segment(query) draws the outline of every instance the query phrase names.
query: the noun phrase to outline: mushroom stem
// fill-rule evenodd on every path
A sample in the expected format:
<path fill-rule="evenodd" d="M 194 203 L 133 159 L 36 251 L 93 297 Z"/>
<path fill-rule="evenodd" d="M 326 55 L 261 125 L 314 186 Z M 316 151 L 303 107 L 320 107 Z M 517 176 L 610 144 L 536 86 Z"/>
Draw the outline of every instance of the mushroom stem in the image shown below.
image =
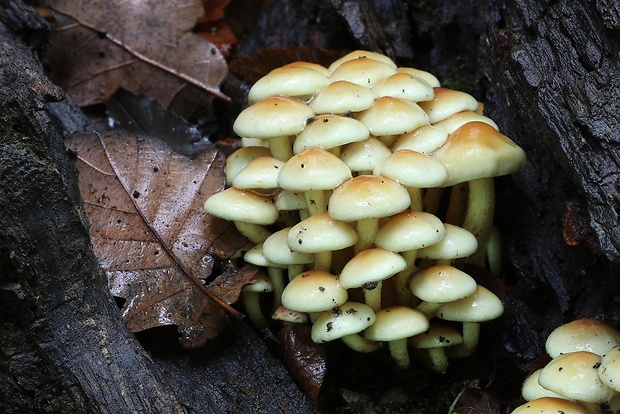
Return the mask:
<path fill-rule="evenodd" d="M 462 358 L 470 356 L 475 350 L 477 346 L 479 338 L 480 322 L 463 322 L 463 343 L 456 346 L 450 348 L 446 350 L 448 357 L 453 358 Z"/>
<path fill-rule="evenodd" d="M 494 226 L 492 226 L 487 240 L 486 251 L 487 257 L 488 267 L 492 274 L 499 275 L 501 270 L 502 260 L 502 237 L 500 231 Z"/>
<path fill-rule="evenodd" d="M 419 188 L 407 186 L 408 187 L 406 187 L 411 199 L 411 203 L 410 208 L 413 211 L 423 211 L 422 194 L 421 189 Z"/>
<path fill-rule="evenodd" d="M 494 185 L 493 177 L 489 178 L 481 178 L 468 182 L 469 192 L 467 208 L 462 227 L 471 232 L 478 239 L 479 249 L 467 260 L 473 263 L 484 266 L 486 258 L 486 247 L 493 220 L 495 202 Z"/>
<path fill-rule="evenodd" d="M 281 305 L 281 296 L 284 288 L 284 284 L 283 269 L 273 266 L 268 266 L 267 271 L 270 280 L 273 286 L 273 300 L 274 304 L 273 308 L 274 310 Z"/>
<path fill-rule="evenodd" d="M 421 312 L 429 319 L 431 319 L 436 314 L 437 310 L 441 307 L 442 303 L 432 302 L 426 301 L 422 301 L 415 309 Z"/>
<path fill-rule="evenodd" d="M 240 233 L 253 243 L 258 244 L 263 242 L 272 234 L 267 229 L 262 226 L 257 224 L 239 221 L 234 221 L 235 226 Z"/>
<path fill-rule="evenodd" d="M 322 214 L 327 212 L 327 203 L 324 190 L 308 190 L 304 193 L 305 197 L 309 215 Z"/>
<path fill-rule="evenodd" d="M 304 265 L 302 264 L 297 264 L 293 265 L 289 265 L 288 268 L 288 275 L 289 281 L 293 280 L 296 276 L 304 271 Z"/>
<path fill-rule="evenodd" d="M 332 258 L 333 255 L 332 251 L 323 251 L 315 253 L 315 258 L 314 269 L 320 269 L 325 270 L 329 272 L 331 268 Z"/>
<path fill-rule="evenodd" d="M 274 158 L 278 159 L 285 162 L 293 156 L 292 146 L 289 136 L 279 136 L 281 137 L 269 138 L 269 147 L 272 154 Z"/>
<path fill-rule="evenodd" d="M 245 291 L 241 290 L 241 296 L 242 302 L 246 313 L 252 326 L 258 330 L 264 329 L 268 327 L 268 322 L 262 312 L 260 305 L 260 293 L 258 292 Z"/>
<path fill-rule="evenodd" d="M 441 347 L 436 347 L 438 348 L 420 349 L 416 350 L 416 357 L 424 364 L 430 369 L 434 372 L 444 374 L 449 366 L 449 362 L 446 353 L 445 349 Z"/>
<path fill-rule="evenodd" d="M 357 228 L 358 240 L 354 247 L 354 251 L 356 254 L 365 249 L 371 247 L 374 243 L 374 239 L 376 234 L 378 230 L 378 224 L 379 220 L 376 218 L 369 218 L 357 221 Z"/>
<path fill-rule="evenodd" d="M 364 294 L 365 304 L 372 308 L 375 312 L 381 309 L 382 282 L 383 281 L 378 281 L 373 283 L 375 286 L 369 289 L 363 286 L 366 286 L 366 284 L 362 286 Z"/>
<path fill-rule="evenodd" d="M 398 369 L 404 370 L 408 368 L 410 364 L 410 359 L 407 344 L 407 338 L 403 338 L 390 341 L 388 343 L 391 355 L 394 360 L 396 364 Z"/>
<path fill-rule="evenodd" d="M 415 261 L 417 257 L 417 250 L 411 250 L 407 251 L 404 251 L 400 253 L 407 263 L 407 268 L 395 275 L 395 286 L 399 304 L 407 306 L 413 307 L 415 299 L 411 291 L 408 287 L 409 276 L 415 269 Z"/>
<path fill-rule="evenodd" d="M 357 334 L 351 334 L 342 337 L 341 340 L 350 348 L 355 351 L 365 353 L 369 353 L 379 349 L 379 342 L 369 340 L 366 338 Z"/>

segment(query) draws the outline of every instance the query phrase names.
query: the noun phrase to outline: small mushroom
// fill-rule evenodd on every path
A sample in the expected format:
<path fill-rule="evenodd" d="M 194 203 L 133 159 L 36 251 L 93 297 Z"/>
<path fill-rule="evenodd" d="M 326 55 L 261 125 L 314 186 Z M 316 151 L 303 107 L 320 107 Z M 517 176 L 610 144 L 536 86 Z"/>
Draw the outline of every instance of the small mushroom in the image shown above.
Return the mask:
<path fill-rule="evenodd" d="M 306 199 L 306 205 L 310 215 L 326 213 L 327 207 L 325 191 L 332 190 L 352 176 L 351 172 L 345 163 L 336 156 L 322 149 L 311 147 L 290 158 L 279 171 L 278 183 L 281 188 L 291 191 L 303 191 Z"/>
<path fill-rule="evenodd" d="M 346 223 L 334 219 L 326 213 L 311 216 L 292 227 L 288 233 L 287 240 L 290 250 L 305 253 L 310 253 L 315 255 L 315 268 L 327 270 L 331 270 L 332 256 L 334 251 L 341 250 L 354 245 L 358 239 L 356 231 Z"/>
<path fill-rule="evenodd" d="M 446 231 L 444 225 L 439 218 L 427 212 L 407 210 L 393 216 L 384 224 L 378 230 L 375 237 L 375 245 L 391 251 L 400 253 L 405 260 L 407 267 L 395 276 L 395 285 L 400 304 L 414 306 L 412 293 L 408 286 L 408 281 L 411 274 L 415 269 L 415 264 L 418 250 L 439 242 L 444 236 Z"/>
<path fill-rule="evenodd" d="M 581 318 L 559 326 L 548 335 L 545 345 L 545 349 L 553 359 L 561 354 L 578 351 L 587 351 L 602 356 L 609 352 L 613 348 L 620 345 L 620 331 L 604 321 L 596 318 Z"/>
<path fill-rule="evenodd" d="M 478 101 L 470 95 L 464 92 L 441 87 L 436 87 L 434 90 L 434 96 L 433 100 L 420 102 L 420 107 L 425 111 L 428 116 L 429 122 L 433 124 L 445 119 L 454 114 L 465 110 L 474 111 L 478 108 Z"/>
<path fill-rule="evenodd" d="M 312 96 L 320 89 L 330 83 L 329 79 L 326 75 L 327 69 L 315 71 L 316 67 L 303 66 L 299 65 L 285 65 L 270 72 L 257 81 L 251 88 L 248 95 L 248 102 L 252 104 L 269 97 L 280 95 L 284 95 L 297 98 L 304 100 Z"/>
<path fill-rule="evenodd" d="M 477 289 L 477 283 L 470 275 L 452 266 L 446 265 L 435 265 L 428 268 L 417 271 L 413 276 L 409 285 L 411 290 L 414 295 L 423 301 L 415 308 L 424 314 L 427 318 L 431 319 L 443 304 L 463 299 L 475 293 Z"/>
<path fill-rule="evenodd" d="M 545 388 L 540 385 L 539 380 L 540 373 L 543 368 L 539 368 L 529 375 L 523 383 L 521 389 L 522 397 L 527 401 L 531 401 L 542 397 L 565 398 L 561 395 Z"/>
<path fill-rule="evenodd" d="M 273 285 L 265 273 L 259 270 L 254 277 L 249 285 L 245 286 L 241 291 L 241 299 L 248 317 L 252 325 L 257 329 L 264 329 L 268 327 L 268 323 L 263 314 L 260 303 L 260 294 L 273 292 Z"/>
<path fill-rule="evenodd" d="M 493 177 L 509 174 L 520 169 L 525 164 L 525 155 L 522 149 L 511 140 L 488 124 L 483 122 L 470 122 L 463 125 L 450 134 L 445 143 L 433 153 L 434 157 L 446 167 L 448 175 L 444 185 L 448 186 L 468 182 L 468 198 L 465 216 L 462 226 L 471 232 L 478 240 L 480 246 L 485 246 L 491 227 L 494 211 L 494 188 Z M 471 261 L 483 265 L 486 252 L 482 248 Z"/>
<path fill-rule="evenodd" d="M 379 348 L 379 344 L 375 341 L 371 341 L 360 335 L 363 330 L 374 323 L 376 319 L 374 311 L 368 306 L 364 304 L 355 302 L 348 301 L 328 311 L 318 313 L 314 321 L 311 332 L 311 338 L 316 343 L 322 343 L 331 341 L 336 339 L 340 339 L 348 346 L 356 351 L 366 353 L 374 351 Z"/>
<path fill-rule="evenodd" d="M 620 392 L 620 346 L 617 346 L 610 350 L 602 357 L 598 373 L 600 378 L 604 383 L 615 391 Z"/>
<path fill-rule="evenodd" d="M 314 313 L 326 311 L 342 304 L 347 301 L 348 293 L 340 284 L 337 276 L 320 269 L 313 269 L 302 273 L 295 277 L 285 288 L 282 295 L 282 305 L 291 310 L 299 312 Z"/>
<path fill-rule="evenodd" d="M 410 204 L 410 198 L 405 187 L 385 177 L 362 175 L 345 181 L 333 191 L 328 204 L 328 214 L 337 220 L 348 222 L 356 222 L 357 227 L 358 241 L 355 246 L 355 251 L 358 252 L 372 245 L 377 231 L 380 218 L 385 218 L 401 212 L 408 208 Z"/>
<path fill-rule="evenodd" d="M 306 125 L 307 120 L 315 116 L 314 111 L 301 101 L 285 96 L 274 96 L 260 100 L 242 111 L 236 119 L 233 125 L 233 130 L 241 137 L 268 139 L 271 152 L 273 157 L 285 161 L 292 156 L 292 147 L 289 137 L 297 134 L 303 130 Z"/>
<path fill-rule="evenodd" d="M 498 318 L 503 314 L 503 305 L 500 299 L 487 289 L 482 286 L 478 285 L 474 294 L 459 300 L 443 304 L 435 314 L 441 319 L 463 323 L 463 343 L 448 350 L 448 356 L 455 358 L 462 358 L 471 355 L 475 350 L 478 342 L 479 336 L 480 323 Z"/>
<path fill-rule="evenodd" d="M 600 413 L 600 411 L 592 411 L 591 408 L 577 402 L 571 401 L 564 399 L 549 397 L 542 397 L 525 403 L 513 410 L 511 414 L 593 414 Z"/>
<path fill-rule="evenodd" d="M 273 203 L 273 200 L 269 197 L 250 192 L 231 187 L 227 189 L 212 195 L 205 201 L 204 208 L 208 214 L 234 222 L 238 230 L 246 237 L 254 243 L 262 243 L 271 233 L 263 226 L 275 223 L 278 217 L 278 212 Z"/>
<path fill-rule="evenodd" d="M 443 373 L 447 370 L 449 363 L 445 352 L 445 348 L 460 345 L 463 341 L 462 335 L 455 329 L 446 325 L 435 323 L 431 323 L 429 329 L 424 332 L 409 338 L 408 342 L 411 347 L 417 350 L 421 360 L 434 372 Z"/>
<path fill-rule="evenodd" d="M 339 276 L 340 283 L 346 289 L 362 287 L 363 289 L 366 304 L 376 312 L 381 308 L 382 281 L 387 279 L 405 269 L 407 265 L 405 259 L 401 256 L 388 250 L 376 247 L 363 250 L 356 254 L 344 267 Z"/>
<path fill-rule="evenodd" d="M 429 323 L 426 317 L 420 312 L 404 306 L 392 306 L 382 309 L 376 312 L 376 321 L 364 331 L 364 336 L 372 341 L 388 342 L 390 353 L 396 364 L 399 369 L 405 369 L 409 367 L 410 363 L 409 353 L 407 347 L 407 338 L 414 336 L 428 330 Z"/>
<path fill-rule="evenodd" d="M 603 404 L 610 400 L 615 391 L 611 388 L 599 377 L 598 369 L 601 364 L 601 357 L 593 353 L 585 351 L 579 351 L 566 354 L 561 354 L 556 357 L 544 367 L 540 373 L 538 381 L 541 386 L 558 394 L 563 396 L 568 399 L 586 402 L 596 404 Z"/>

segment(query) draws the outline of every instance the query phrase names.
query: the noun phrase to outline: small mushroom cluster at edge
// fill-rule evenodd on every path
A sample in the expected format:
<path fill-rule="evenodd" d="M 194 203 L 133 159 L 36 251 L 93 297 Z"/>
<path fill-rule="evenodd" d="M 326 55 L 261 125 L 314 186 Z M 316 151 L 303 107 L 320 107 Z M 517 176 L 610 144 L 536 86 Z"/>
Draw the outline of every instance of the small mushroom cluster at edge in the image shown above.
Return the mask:
<path fill-rule="evenodd" d="M 551 360 L 543 367 L 532 371 L 522 385 L 522 397 L 526 402 L 514 410 L 513 414 L 553 413 L 578 414 L 620 414 L 620 331 L 604 321 L 596 318 L 582 318 L 562 325 L 551 332 L 545 343 L 545 348 Z"/>
<path fill-rule="evenodd" d="M 465 92 L 443 88 L 435 76 L 419 69 L 398 66 L 386 56 L 368 51 L 354 51 L 326 67 L 310 62 L 295 62 L 274 70 L 254 84 L 248 95 L 249 105 L 236 119 L 232 129 L 241 137 L 242 147 L 228 157 L 225 169 L 227 188 L 205 200 L 206 212 L 233 222 L 250 243 L 240 254 L 244 261 L 261 267 L 252 284 L 243 289 L 242 300 L 248 317 L 257 328 L 266 328 L 265 295 L 270 295 L 271 318 L 290 323 L 312 323 L 312 339 L 319 343 L 339 339 L 358 352 L 371 352 L 383 347 L 388 348 L 398 368 L 408 368 L 411 353 L 436 372 L 446 372 L 449 358 L 468 357 L 477 346 L 480 323 L 499 317 L 503 312 L 502 300 L 459 267 L 462 260 L 499 272 L 499 234 L 493 226 L 494 204 L 494 177 L 515 172 L 526 162 L 523 150 L 499 131 L 496 123 L 482 114 L 482 104 Z"/>

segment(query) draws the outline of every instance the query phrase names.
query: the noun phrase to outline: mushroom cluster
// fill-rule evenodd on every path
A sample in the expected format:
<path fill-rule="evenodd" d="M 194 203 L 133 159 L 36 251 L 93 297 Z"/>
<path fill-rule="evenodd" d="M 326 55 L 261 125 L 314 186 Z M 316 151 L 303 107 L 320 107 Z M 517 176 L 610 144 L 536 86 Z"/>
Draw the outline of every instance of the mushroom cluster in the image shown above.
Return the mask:
<path fill-rule="evenodd" d="M 263 267 L 271 284 L 247 290 L 271 292 L 273 318 L 298 323 L 312 321 L 312 339 L 318 343 L 340 339 L 359 352 L 371 352 L 383 345 L 389 348 L 398 367 L 407 368 L 411 349 L 436 372 L 445 372 L 448 357 L 465 357 L 476 348 L 479 324 L 502 315 L 502 301 L 460 269 L 457 260 L 468 257 L 471 262 L 498 271 L 497 238 L 492 225 L 494 206 L 493 177 L 514 172 L 526 162 L 523 150 L 499 131 L 495 122 L 482 115 L 482 105 L 469 94 L 441 87 L 439 81 L 429 72 L 398 66 L 384 55 L 366 51 L 354 51 L 326 67 L 306 62 L 295 62 L 274 70 L 254 84 L 248 95 L 249 105 L 236 119 L 232 128 L 241 138 L 243 146 L 228 157 L 225 169 L 227 188 L 206 200 L 205 208 L 210 214 L 230 220 L 251 243 L 243 254 L 244 261 Z M 267 325 L 264 315 L 251 315 L 258 327 Z"/>
<path fill-rule="evenodd" d="M 527 402 L 514 410 L 515 414 L 558 412 L 582 414 L 605 413 L 620 413 L 620 331 L 600 319 L 590 318 L 583 318 L 561 325 L 550 334 L 545 344 L 546 351 L 551 359 L 544 367 L 534 370 L 522 384 L 522 397 Z"/>

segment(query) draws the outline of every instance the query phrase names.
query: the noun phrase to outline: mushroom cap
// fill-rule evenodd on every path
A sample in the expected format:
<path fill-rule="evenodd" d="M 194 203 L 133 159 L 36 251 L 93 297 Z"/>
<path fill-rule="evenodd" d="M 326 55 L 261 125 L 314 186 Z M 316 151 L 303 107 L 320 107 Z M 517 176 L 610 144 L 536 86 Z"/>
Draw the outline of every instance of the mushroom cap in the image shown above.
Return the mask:
<path fill-rule="evenodd" d="M 620 332 L 608 323 L 599 319 L 591 318 L 582 318 L 562 325 L 553 330 L 546 340 L 545 347 L 548 354 L 553 358 L 563 353 L 579 351 L 588 351 L 596 354 L 602 356 L 614 347 L 620 345 Z"/>
<path fill-rule="evenodd" d="M 358 253 L 350 260 L 346 263 L 339 276 L 340 282 L 343 287 L 347 289 L 361 287 L 365 284 L 384 280 L 405 269 L 407 264 L 404 258 L 396 253 L 380 248 L 369 248 Z"/>
<path fill-rule="evenodd" d="M 444 303 L 437 312 L 437 316 L 441 319 L 458 322 L 483 322 L 495 319 L 503 314 L 503 305 L 500 299 L 494 294 L 483 286 L 478 285 L 474 294 L 462 299 L 452 302 Z"/>
<path fill-rule="evenodd" d="M 542 370 L 542 368 L 536 370 L 528 376 L 524 382 L 523 382 L 521 390 L 522 396 L 526 401 L 529 401 L 544 397 L 566 398 L 562 396 L 541 386 L 538 381 L 540 373 Z"/>
<path fill-rule="evenodd" d="M 303 324 L 308 322 L 309 320 L 308 314 L 304 312 L 299 312 L 288 309 L 281 305 L 280 304 L 272 314 L 272 320 L 278 320 L 290 323 L 294 323 Z"/>
<path fill-rule="evenodd" d="M 445 233 L 441 240 L 429 246 L 422 248 L 418 251 L 418 257 L 426 259 L 456 259 L 470 256 L 478 249 L 478 242 L 475 236 L 467 230 L 461 227 L 452 224 L 444 223 Z"/>
<path fill-rule="evenodd" d="M 467 110 L 472 111 L 476 111 L 478 107 L 478 101 L 470 95 L 464 92 L 440 87 L 434 88 L 435 95 L 432 101 L 419 102 L 420 107 L 425 111 L 431 124 L 436 123 L 456 113 Z"/>
<path fill-rule="evenodd" d="M 334 81 L 317 92 L 315 96 L 309 104 L 312 109 L 318 114 L 324 114 L 328 113 L 341 114 L 359 112 L 370 108 L 373 104 L 376 96 L 367 88 L 351 82 L 342 80 L 343 81 Z"/>
<path fill-rule="evenodd" d="M 278 178 L 278 184 L 282 189 L 294 191 L 323 190 L 332 189 L 351 177 L 351 172 L 345 163 L 336 156 L 331 153 L 319 148 L 315 148 L 311 147 L 288 159 L 280 170 Z"/>
<path fill-rule="evenodd" d="M 314 111 L 307 105 L 293 98 L 282 96 L 275 96 L 260 100 L 242 111 L 234 122 L 233 127 L 234 132 L 242 137 L 257 138 L 271 138 L 295 135 L 302 131 L 306 125 L 307 120 L 315 116 Z"/>
<path fill-rule="evenodd" d="M 430 323 L 429 329 L 426 331 L 409 338 L 408 342 L 411 347 L 419 349 L 424 349 L 441 348 L 455 346 L 460 344 L 464 341 L 461 333 L 454 328 L 443 324 L 435 323 Z"/>
<path fill-rule="evenodd" d="M 393 152 L 394 152 L 404 149 L 408 149 L 427 154 L 431 154 L 445 142 L 449 134 L 442 129 L 436 128 L 431 125 L 423 125 L 408 133 L 397 136 L 391 148 Z"/>
<path fill-rule="evenodd" d="M 313 70 L 322 74 L 328 77 L 331 73 L 328 68 L 316 63 L 303 61 L 297 61 L 286 64 L 280 68 L 305 68 Z"/>
<path fill-rule="evenodd" d="M 403 73 L 418 77 L 428 83 L 431 87 L 435 88 L 440 87 L 440 82 L 435 76 L 428 72 L 420 69 L 408 67 L 400 67 L 396 69 L 398 73 Z"/>
<path fill-rule="evenodd" d="M 273 157 L 268 156 L 253 158 L 235 177 L 232 182 L 233 186 L 240 189 L 273 189 L 275 191 L 278 187 L 278 178 L 279 172 L 284 162 Z"/>
<path fill-rule="evenodd" d="M 377 82 L 370 90 L 378 97 L 390 96 L 415 102 L 432 100 L 434 96 L 434 89 L 426 81 L 416 76 L 400 72 L 394 74 Z"/>
<path fill-rule="evenodd" d="M 274 223 L 278 217 L 278 212 L 273 203 L 272 199 L 252 192 L 231 187 L 212 195 L 205 201 L 204 206 L 205 210 L 211 215 L 231 221 L 238 221 L 255 224 L 266 225 Z"/>
<path fill-rule="evenodd" d="M 267 259 L 263 253 L 262 248 L 264 243 L 259 243 L 254 246 L 244 253 L 243 258 L 246 263 L 254 264 L 254 265 L 263 267 L 267 267 L 273 265 Z"/>
<path fill-rule="evenodd" d="M 328 202 L 328 213 L 337 220 L 346 221 L 354 221 L 372 218 L 387 217 L 399 213 L 409 207 L 411 200 L 405 187 L 385 177 L 366 175 L 360 175 L 344 182 L 339 186 L 335 188 Z"/>
<path fill-rule="evenodd" d="M 620 347 L 617 346 L 610 350 L 602 357 L 600 366 L 598 369 L 599 376 L 605 384 L 616 391 L 620 391 Z"/>
<path fill-rule="evenodd" d="M 372 135 L 377 136 L 382 136 L 395 135 L 407 133 L 421 126 L 429 123 L 427 115 L 416 103 L 397 98 L 387 96 L 376 99 L 372 107 L 355 115 L 356 118 L 367 125 Z"/>
<path fill-rule="evenodd" d="M 354 229 L 345 223 L 334 219 L 326 213 L 310 216 L 292 227 L 287 237 L 289 248 L 293 251 L 308 253 L 315 253 L 319 252 L 340 250 L 353 245 L 357 242 L 358 238 L 357 234 Z"/>
<path fill-rule="evenodd" d="M 307 209 L 307 205 L 305 197 L 304 192 L 300 191 L 298 192 L 280 189 L 274 196 L 274 203 L 277 210 L 281 211 L 302 210 Z"/>
<path fill-rule="evenodd" d="M 380 53 L 362 50 L 356 50 L 348 53 L 344 56 L 331 63 L 328 69 L 331 72 L 335 71 L 339 66 L 348 61 L 363 58 L 367 59 L 371 59 L 382 62 L 396 69 L 396 64 L 388 57 Z"/>
<path fill-rule="evenodd" d="M 274 96 L 281 95 L 304 98 L 313 95 L 320 89 L 330 83 L 329 78 L 324 74 L 311 68 L 299 65 L 287 65 L 273 70 L 256 82 L 251 88 L 248 95 L 248 102 L 252 104 L 262 99 Z"/>
<path fill-rule="evenodd" d="M 393 216 L 384 224 L 379 228 L 375 238 L 375 245 L 394 252 L 400 252 L 420 249 L 438 242 L 442 239 L 446 231 L 444 225 L 441 220 L 431 213 L 425 212 L 406 210 Z"/>
<path fill-rule="evenodd" d="M 561 413 L 566 414 L 594 414 L 589 409 L 579 403 L 558 398 L 548 397 L 543 397 L 525 403 L 514 410 L 511 414 L 557 414 Z"/>
<path fill-rule="evenodd" d="M 355 119 L 332 114 L 326 114 L 322 115 L 317 115 L 314 121 L 308 124 L 300 134 L 298 134 L 293 145 L 293 152 L 297 154 L 311 147 L 316 147 L 324 149 L 328 149 L 344 145 L 353 142 L 363 141 L 370 137 L 370 133 L 367 126 L 363 123 Z"/>
<path fill-rule="evenodd" d="M 314 256 L 313 254 L 291 251 L 288 245 L 287 238 L 290 231 L 291 227 L 287 227 L 276 232 L 269 236 L 263 243 L 262 251 L 267 260 L 271 263 L 284 266 L 299 264 L 309 264 L 314 262 Z"/>
<path fill-rule="evenodd" d="M 330 76 L 332 82 L 343 80 L 351 82 L 367 88 L 374 86 L 378 81 L 397 72 L 395 67 L 385 62 L 364 57 L 360 57 L 355 59 L 345 61 L 334 70 Z"/>
<path fill-rule="evenodd" d="M 288 283 L 284 289 L 281 298 L 283 306 L 293 311 L 310 313 L 327 311 L 346 302 L 348 297 L 348 292 L 340 284 L 337 276 L 323 270 L 313 269 L 299 274 Z"/>
<path fill-rule="evenodd" d="M 378 162 L 386 158 L 392 153 L 388 147 L 383 142 L 372 136 L 363 141 L 351 143 L 344 146 L 341 152 L 340 157 L 347 165 L 352 172 L 370 172 Z"/>
<path fill-rule="evenodd" d="M 509 174 L 520 169 L 525 164 L 525 152 L 511 140 L 486 123 L 480 122 L 470 122 L 463 125 L 450 134 L 446 142 L 433 153 L 433 157 L 443 163 L 447 170 L 448 177 L 444 185 L 450 186 L 463 182 Z"/>
<path fill-rule="evenodd" d="M 429 326 L 429 322 L 423 313 L 405 306 L 392 306 L 381 309 L 376 312 L 376 319 L 374 323 L 364 331 L 364 335 L 367 339 L 375 341 L 392 341 L 400 339 L 408 338 L 428 330 Z"/>
<path fill-rule="evenodd" d="M 600 378 L 598 372 L 598 368 L 601 362 L 601 357 L 593 353 L 585 351 L 579 351 L 566 354 L 562 354 L 552 359 L 541 371 L 538 380 L 540 385 L 569 399 L 598 404 L 602 404 L 608 401 L 614 395 L 615 391 L 607 386 Z"/>
<path fill-rule="evenodd" d="M 477 289 L 477 283 L 470 275 L 452 266 L 446 265 L 435 265 L 425 269 L 415 272 L 409 286 L 413 294 L 424 301 L 438 303 L 442 303 L 451 302 L 462 299 L 474 294 Z"/>
<path fill-rule="evenodd" d="M 499 128 L 495 122 L 491 119 L 476 112 L 467 110 L 456 113 L 441 121 L 433 124 L 434 127 L 441 129 L 445 131 L 449 134 L 453 132 L 460 127 L 465 124 L 469 122 L 483 122 L 488 124 L 494 128 L 494 129 L 499 130 Z"/>
<path fill-rule="evenodd" d="M 269 279 L 264 271 L 259 270 L 256 274 L 252 279 L 250 284 L 247 285 L 241 290 L 245 292 L 264 293 L 273 292 L 273 284 Z"/>
<path fill-rule="evenodd" d="M 348 301 L 330 310 L 319 313 L 316 317 L 311 330 L 311 337 L 314 343 L 319 343 L 328 342 L 351 334 L 355 334 L 362 331 L 375 322 L 376 318 L 375 314 L 372 308 L 362 303 Z"/>
<path fill-rule="evenodd" d="M 443 164 L 430 156 L 422 153 L 407 149 L 403 149 L 393 153 L 389 156 L 376 164 L 373 170 L 373 175 L 381 175 L 389 178 L 404 185 L 417 188 L 427 188 L 438 187 L 442 185 L 448 176 L 446 169 Z"/>
<path fill-rule="evenodd" d="M 226 177 L 226 185 L 231 186 L 234 179 L 239 172 L 250 162 L 254 159 L 260 157 L 267 157 L 272 155 L 268 147 L 258 146 L 246 146 L 241 148 L 240 148 L 227 157 L 224 169 Z"/>

